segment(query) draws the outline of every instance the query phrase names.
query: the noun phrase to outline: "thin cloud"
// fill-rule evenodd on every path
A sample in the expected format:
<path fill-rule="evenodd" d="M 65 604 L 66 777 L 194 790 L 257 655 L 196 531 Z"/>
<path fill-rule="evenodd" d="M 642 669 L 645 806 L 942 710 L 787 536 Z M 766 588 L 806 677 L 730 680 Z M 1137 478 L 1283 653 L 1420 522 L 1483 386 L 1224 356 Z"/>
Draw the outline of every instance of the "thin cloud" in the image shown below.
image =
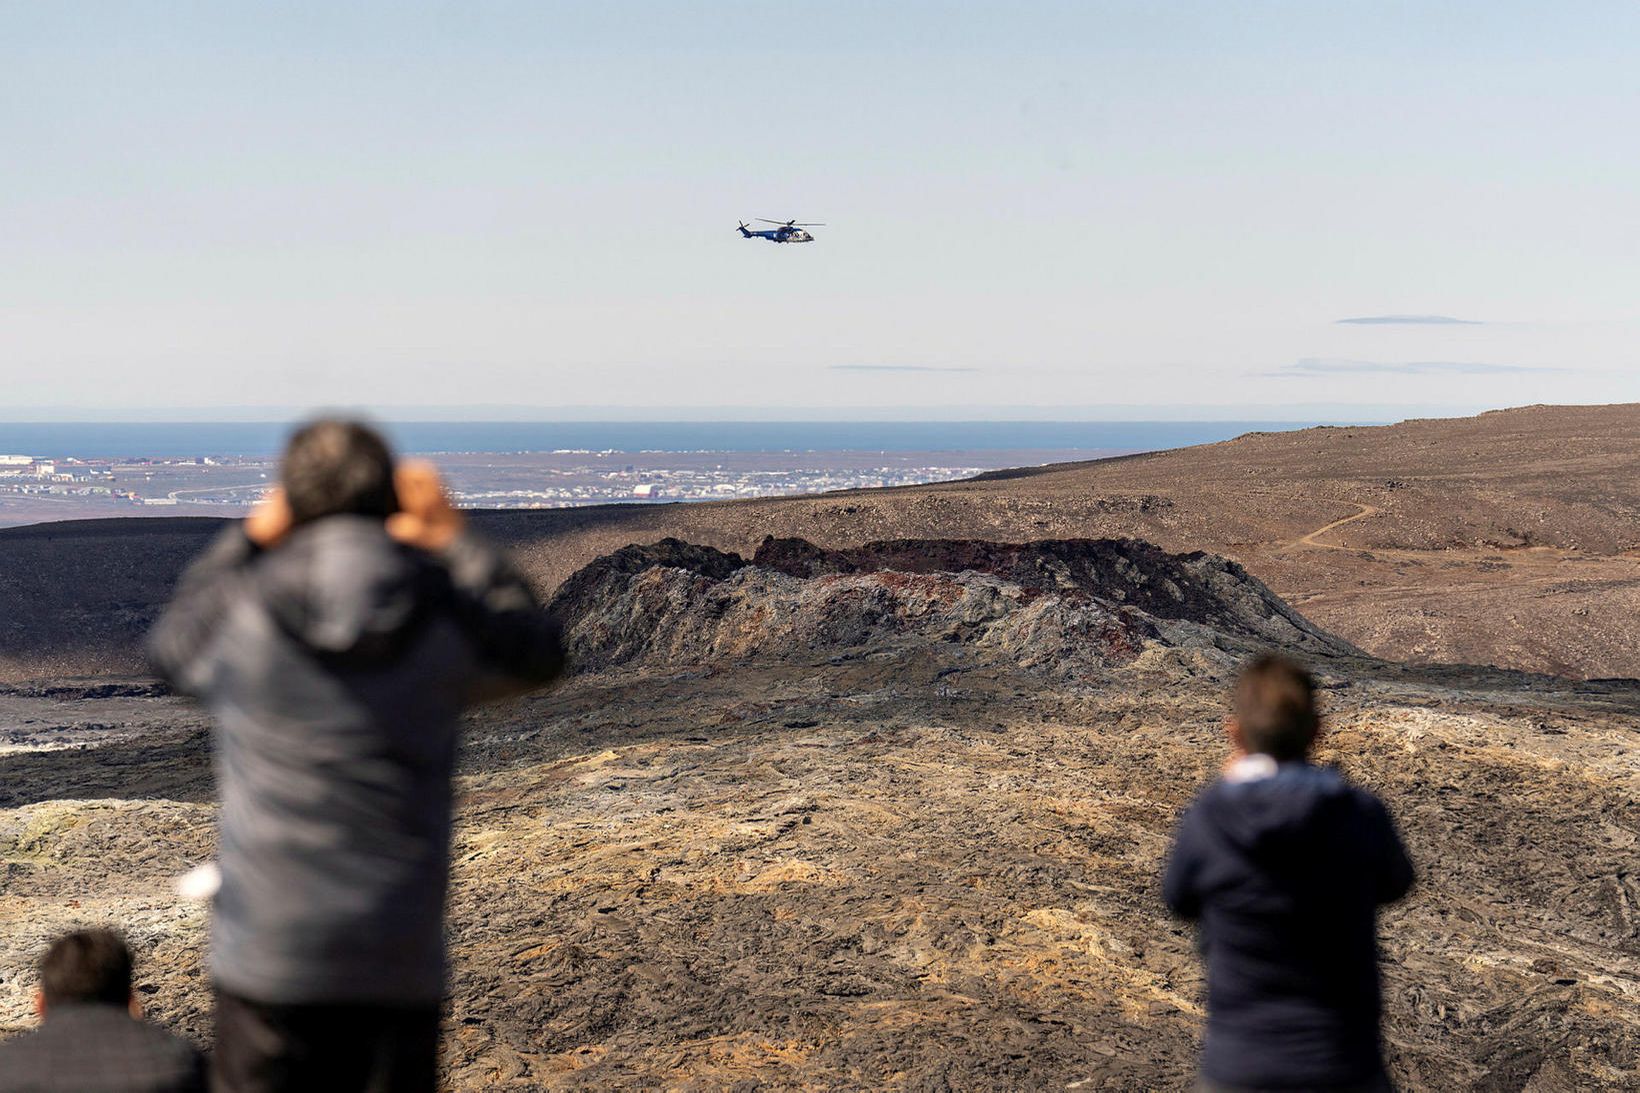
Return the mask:
<path fill-rule="evenodd" d="M 1260 374 L 1283 377 L 1312 377 L 1347 374 L 1463 375 L 1501 375 L 1564 372 L 1560 368 L 1452 361 L 1384 362 L 1337 359 L 1305 358 L 1283 368 Z"/>
<path fill-rule="evenodd" d="M 856 364 L 840 364 L 829 366 L 829 370 L 859 372 L 904 372 L 927 373 L 969 373 L 981 371 L 973 367 L 947 366 L 900 365 Z"/>
<path fill-rule="evenodd" d="M 1444 315 L 1391 315 L 1351 317 L 1335 320 L 1336 324 L 1376 325 L 1487 325 L 1484 321 L 1463 319 Z"/>

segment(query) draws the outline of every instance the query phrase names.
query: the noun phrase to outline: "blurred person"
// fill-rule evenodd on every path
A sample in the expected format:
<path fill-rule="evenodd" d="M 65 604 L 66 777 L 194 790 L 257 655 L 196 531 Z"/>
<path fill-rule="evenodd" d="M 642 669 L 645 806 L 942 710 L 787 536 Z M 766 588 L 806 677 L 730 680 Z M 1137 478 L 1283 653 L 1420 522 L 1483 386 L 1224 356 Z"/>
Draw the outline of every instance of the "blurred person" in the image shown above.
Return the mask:
<path fill-rule="evenodd" d="M 1321 729 L 1311 676 L 1290 660 L 1266 655 L 1249 662 L 1237 680 L 1227 731 L 1233 749 L 1221 778 L 1203 790 L 1182 818 L 1164 878 L 1164 899 L 1175 914 L 1198 921 L 1207 974 L 1207 1020 L 1199 1088 L 1204 1091 L 1301 1090 L 1378 1091 L 1391 1089 L 1382 1058 L 1376 908 L 1407 894 L 1415 876 L 1390 814 L 1376 797 L 1308 759 Z"/>
<path fill-rule="evenodd" d="M 281 484 L 241 524 L 229 528 L 187 572 L 149 640 L 153 664 L 179 690 L 200 697 L 216 718 L 215 757 L 221 796 L 218 887 L 210 937 L 217 1029 L 211 1076 L 225 1090 L 432 1090 L 435 1083 L 440 1003 L 446 982 L 443 912 L 448 880 L 453 767 L 459 712 L 473 701 L 541 686 L 560 674 L 564 660 L 559 630 L 503 555 L 466 530 L 431 464 L 395 461 L 382 437 L 359 423 L 322 419 L 295 432 L 281 460 Z"/>
<path fill-rule="evenodd" d="M 123 937 L 104 928 L 71 932 L 53 941 L 40 961 L 35 1007 L 42 1021 L 40 1028 L 0 1044 L 0 1090 L 4 1093 L 203 1093 L 206 1082 L 202 1057 L 192 1044 L 142 1020 L 140 1005 L 133 991 L 133 960 Z"/>

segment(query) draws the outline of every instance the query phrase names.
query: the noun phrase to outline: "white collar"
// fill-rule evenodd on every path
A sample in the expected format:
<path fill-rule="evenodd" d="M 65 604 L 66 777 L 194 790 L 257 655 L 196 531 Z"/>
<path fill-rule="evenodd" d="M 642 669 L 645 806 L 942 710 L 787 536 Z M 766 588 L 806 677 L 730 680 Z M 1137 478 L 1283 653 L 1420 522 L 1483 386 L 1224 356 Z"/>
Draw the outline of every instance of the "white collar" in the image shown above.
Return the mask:
<path fill-rule="evenodd" d="M 1274 776 L 1278 770 L 1278 763 L 1274 758 L 1266 754 L 1252 754 L 1241 757 L 1227 769 L 1223 777 L 1224 781 L 1231 784 L 1240 784 L 1263 780 Z"/>

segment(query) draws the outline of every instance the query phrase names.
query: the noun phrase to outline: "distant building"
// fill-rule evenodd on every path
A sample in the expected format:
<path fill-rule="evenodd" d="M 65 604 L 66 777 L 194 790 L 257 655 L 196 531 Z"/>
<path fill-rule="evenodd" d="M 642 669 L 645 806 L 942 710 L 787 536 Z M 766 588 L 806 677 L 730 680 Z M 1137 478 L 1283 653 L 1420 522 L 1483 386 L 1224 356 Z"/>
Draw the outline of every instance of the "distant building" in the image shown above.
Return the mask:
<path fill-rule="evenodd" d="M 170 497 L 147 497 L 140 500 L 141 504 L 147 506 L 173 506 L 178 504 L 178 499 Z"/>
<path fill-rule="evenodd" d="M 33 472 L 35 476 L 41 478 L 52 477 L 57 473 L 55 462 L 51 460 L 35 460 L 33 463 Z"/>
<path fill-rule="evenodd" d="M 635 485 L 632 492 L 634 497 L 648 499 L 657 496 L 657 487 L 653 484 L 646 484 Z"/>
<path fill-rule="evenodd" d="M 0 466 L 26 466 L 35 463 L 35 457 L 24 455 L 12 455 L 0 454 Z"/>

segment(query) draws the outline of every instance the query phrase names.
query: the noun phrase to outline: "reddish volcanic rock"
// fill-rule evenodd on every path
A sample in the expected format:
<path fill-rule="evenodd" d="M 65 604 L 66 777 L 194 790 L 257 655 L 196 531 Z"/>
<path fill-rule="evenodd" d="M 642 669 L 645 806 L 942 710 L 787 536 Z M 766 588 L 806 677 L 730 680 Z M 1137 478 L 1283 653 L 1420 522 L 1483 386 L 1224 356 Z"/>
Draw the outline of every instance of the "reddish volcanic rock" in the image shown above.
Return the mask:
<path fill-rule="evenodd" d="M 767 539 L 750 563 L 739 556 L 671 539 L 622 549 L 591 564 L 567 580 L 553 606 L 567 624 L 574 660 L 584 671 L 637 662 L 682 664 L 728 659 L 810 659 L 876 654 L 917 643 L 939 643 L 1001 654 L 1022 667 L 1075 673 L 1130 662 L 1148 645 L 1203 647 L 1240 655 L 1256 647 L 1277 646 L 1310 656 L 1354 656 L 1359 651 L 1310 624 L 1236 564 L 1199 552 L 1175 556 L 1138 540 L 1062 540 L 1017 544 L 964 540 L 902 540 L 829 551 L 799 539 Z"/>

